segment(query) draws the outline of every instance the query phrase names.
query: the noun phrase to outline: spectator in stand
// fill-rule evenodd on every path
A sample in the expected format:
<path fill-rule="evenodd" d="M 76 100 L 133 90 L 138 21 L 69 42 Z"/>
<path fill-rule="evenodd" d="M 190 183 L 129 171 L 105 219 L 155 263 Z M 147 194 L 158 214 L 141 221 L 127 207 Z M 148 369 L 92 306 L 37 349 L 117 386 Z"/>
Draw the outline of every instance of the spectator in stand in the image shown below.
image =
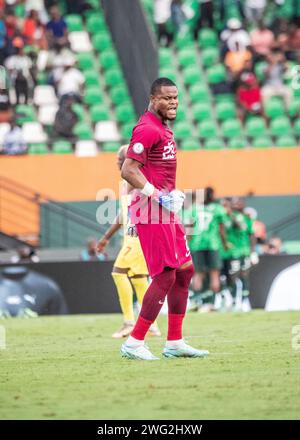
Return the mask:
<path fill-rule="evenodd" d="M 6 14 L 5 18 L 6 34 L 7 38 L 10 40 L 12 40 L 18 27 L 18 22 L 17 18 L 12 10 L 9 10 Z"/>
<path fill-rule="evenodd" d="M 6 44 L 6 40 L 5 42 L 6 36 L 6 29 L 3 11 L 1 9 L 0 12 L 0 65 L 3 65 L 4 63 L 6 52 L 5 48 Z"/>
<path fill-rule="evenodd" d="M 54 46 L 47 54 L 46 69 L 49 73 L 49 83 L 55 87 L 59 82 L 64 72 L 65 65 L 73 65 L 76 63 L 76 59 L 74 53 L 68 48 L 56 42 Z"/>
<path fill-rule="evenodd" d="M 58 95 L 61 101 L 67 96 L 71 96 L 75 98 L 79 102 L 81 102 L 81 94 L 85 79 L 81 71 L 74 66 L 74 62 L 70 63 L 71 60 L 66 60 L 66 64 L 62 75 L 57 85 Z"/>
<path fill-rule="evenodd" d="M 10 129 L 6 134 L 4 137 L 3 144 L 3 153 L 9 155 L 14 155 L 25 154 L 27 151 L 27 147 L 23 138 L 22 129 L 18 126 L 14 120 L 12 120 L 11 123 Z"/>
<path fill-rule="evenodd" d="M 258 21 L 262 19 L 267 4 L 266 0 L 245 0 L 244 11 L 249 24 L 257 23 Z"/>
<path fill-rule="evenodd" d="M 51 20 L 48 22 L 46 27 L 47 31 L 47 35 L 49 46 L 53 47 L 56 42 L 62 45 L 68 45 L 68 37 L 67 26 L 66 22 L 62 16 L 61 16 L 59 8 L 56 6 L 52 6 L 50 10 L 50 14 Z"/>
<path fill-rule="evenodd" d="M 33 67 L 31 59 L 26 55 L 25 55 L 22 41 L 18 42 L 17 53 L 7 58 L 5 62 L 5 66 L 9 72 L 13 85 L 15 89 L 16 97 L 16 103 L 19 104 L 22 98 L 23 103 L 27 104 L 28 101 L 29 91 L 33 86 L 32 67 Z"/>
<path fill-rule="evenodd" d="M 15 249 L 17 250 L 17 254 L 11 257 L 11 262 L 16 264 L 17 263 L 22 263 L 39 262 L 40 260 L 34 249 L 28 246 L 22 246 Z"/>
<path fill-rule="evenodd" d="M 107 260 L 107 255 L 104 253 L 98 253 L 97 250 L 98 240 L 95 238 L 89 238 L 87 241 L 86 247 L 87 248 L 82 251 L 80 255 L 80 259 L 83 261 L 103 261 Z"/>
<path fill-rule="evenodd" d="M 171 20 L 173 24 L 175 31 L 176 34 L 181 32 L 184 27 L 184 24 L 186 20 L 186 16 L 183 10 L 183 1 L 181 0 L 172 0 L 171 9 Z"/>
<path fill-rule="evenodd" d="M 171 16 L 171 0 L 154 0 L 154 21 L 156 25 L 157 29 L 158 39 L 158 43 L 163 46 L 169 46 L 172 41 L 173 37 L 171 33 L 168 29 L 168 25 L 167 23 Z"/>
<path fill-rule="evenodd" d="M 266 76 L 266 79 L 262 88 L 262 93 L 263 101 L 265 102 L 273 96 L 281 96 L 284 100 L 287 108 L 288 108 L 293 96 L 293 92 L 292 89 L 284 84 L 283 81 L 284 74 L 287 68 L 285 56 L 279 49 L 275 48 L 271 52 L 267 57 L 268 65 L 265 72 Z"/>
<path fill-rule="evenodd" d="M 272 31 L 265 25 L 264 21 L 260 20 L 258 23 L 258 28 L 253 30 L 250 34 L 252 49 L 253 47 L 255 61 L 260 61 L 264 59 L 269 54 L 275 43 L 275 37 Z"/>
<path fill-rule="evenodd" d="M 199 14 L 198 12 L 199 17 L 195 25 L 194 34 L 196 40 L 198 37 L 199 30 L 204 27 L 208 27 L 213 28 L 214 26 L 214 16 L 213 18 L 214 11 L 214 7 L 213 0 L 198 0 L 199 6 Z"/>
<path fill-rule="evenodd" d="M 248 115 L 259 115 L 263 116 L 263 111 L 261 93 L 256 77 L 253 73 L 243 73 L 240 78 L 240 85 L 238 88 L 236 97 L 238 109 L 238 115 L 241 121 L 244 122 Z"/>
<path fill-rule="evenodd" d="M 11 121 L 13 114 L 11 107 L 9 95 L 6 89 L 1 89 L 0 92 L 0 123 L 9 122 Z"/>
<path fill-rule="evenodd" d="M 77 116 L 75 112 L 72 108 L 74 101 L 73 96 L 68 96 L 62 101 L 60 106 L 56 114 L 54 124 L 54 130 L 58 137 L 70 138 L 72 139 L 74 137 L 73 130 L 78 120 Z"/>
<path fill-rule="evenodd" d="M 264 253 L 268 255 L 283 255 L 287 253 L 282 249 L 282 241 L 280 237 L 279 237 L 274 236 L 270 238 L 265 246 L 265 251 Z"/>
<path fill-rule="evenodd" d="M 290 27 L 289 31 L 288 50 L 285 51 L 285 55 L 288 60 L 295 60 L 299 62 L 300 60 L 300 28 L 298 28 L 295 24 L 291 24 Z"/>
<path fill-rule="evenodd" d="M 252 60 L 252 54 L 250 50 L 239 45 L 241 44 L 237 40 L 235 43 L 235 49 L 231 49 L 227 52 L 225 57 L 224 62 L 229 71 L 231 78 L 233 79 L 237 78 L 242 71 L 245 67 L 246 63 Z"/>
<path fill-rule="evenodd" d="M 43 25 L 45 25 L 48 21 L 48 15 L 45 6 L 44 0 L 25 0 L 25 8 L 26 16 L 28 16 L 32 10 L 33 10 L 37 11 L 39 20 L 40 20 Z"/>
<path fill-rule="evenodd" d="M 38 12 L 35 10 L 31 10 L 28 17 L 25 20 L 23 26 L 23 36 L 25 37 L 27 44 L 35 47 L 41 50 L 47 50 L 48 46 L 44 27 L 41 22 L 39 18 Z"/>
<path fill-rule="evenodd" d="M 242 24 L 239 20 L 235 18 L 230 18 L 227 23 L 227 29 L 223 30 L 220 36 L 223 46 L 221 50 L 221 54 L 222 58 L 224 58 L 228 50 L 235 50 L 236 46 L 238 42 L 240 50 L 244 50 L 250 46 L 251 42 L 249 34 L 246 30 L 242 28 Z"/>

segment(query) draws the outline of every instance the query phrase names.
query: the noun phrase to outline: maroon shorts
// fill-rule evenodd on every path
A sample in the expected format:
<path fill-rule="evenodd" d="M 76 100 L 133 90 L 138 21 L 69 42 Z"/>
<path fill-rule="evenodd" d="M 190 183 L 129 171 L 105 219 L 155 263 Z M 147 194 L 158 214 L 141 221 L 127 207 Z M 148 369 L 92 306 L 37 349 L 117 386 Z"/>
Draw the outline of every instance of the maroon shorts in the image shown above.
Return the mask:
<path fill-rule="evenodd" d="M 136 226 L 141 245 L 150 275 L 152 278 L 162 272 L 165 267 L 178 268 L 185 263 L 192 259 L 188 246 L 184 228 L 182 224 L 178 223 L 158 224 L 150 224 L 137 224 Z"/>

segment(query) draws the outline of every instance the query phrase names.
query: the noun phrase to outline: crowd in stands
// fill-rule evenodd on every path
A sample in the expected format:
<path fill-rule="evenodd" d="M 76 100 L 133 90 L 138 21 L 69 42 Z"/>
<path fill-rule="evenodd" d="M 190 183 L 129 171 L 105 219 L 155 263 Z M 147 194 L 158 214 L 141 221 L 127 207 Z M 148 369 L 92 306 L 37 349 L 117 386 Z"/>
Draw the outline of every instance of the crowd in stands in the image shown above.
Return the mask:
<path fill-rule="evenodd" d="M 127 91 L 115 51 L 99 2 L 91 0 L 66 0 L 62 1 L 38 0 L 8 0 L 0 3 L 0 151 L 5 154 L 39 154 L 47 152 L 49 145 L 56 153 L 69 153 L 78 147 L 80 155 L 80 141 L 91 155 L 95 155 L 101 142 L 121 142 L 119 128 L 114 119 L 114 107 L 106 87 L 118 86 L 117 104 L 127 104 L 127 122 L 136 117 Z M 111 76 L 109 85 L 105 81 L 101 84 L 101 69 Z M 105 121 L 107 130 L 97 129 L 97 123 Z M 101 60 L 96 61 L 96 57 L 100 54 Z M 100 64 L 105 57 L 104 67 Z M 105 92 L 109 97 L 104 100 Z M 121 115 L 124 121 L 124 109 Z"/>
<path fill-rule="evenodd" d="M 258 141 L 256 146 L 269 146 L 273 145 L 288 146 L 296 145 L 300 133 L 298 120 L 300 108 L 299 93 L 300 88 L 298 66 L 300 59 L 300 1 L 296 0 L 163 0 L 155 0 L 153 14 L 159 44 L 161 48 L 161 73 L 168 73 L 163 62 L 167 52 L 164 48 L 174 49 L 178 57 L 179 67 L 183 77 L 184 85 L 189 93 L 194 93 L 195 84 L 200 85 L 200 80 L 209 87 L 213 104 L 211 114 L 218 113 L 216 126 L 221 125 L 220 130 L 211 127 L 212 123 L 201 126 L 206 117 L 192 108 L 194 125 L 199 123 L 199 138 L 206 140 L 205 128 L 210 125 L 210 135 L 215 137 L 219 130 L 226 141 L 230 138 L 223 129 L 223 119 L 219 117 L 217 103 L 227 95 L 227 103 L 236 105 L 231 114 L 236 113 L 241 123 L 240 129 L 236 123 L 239 138 L 243 137 L 243 127 L 247 145 L 255 145 L 256 138 L 261 135 L 270 140 L 270 145 L 263 145 Z M 194 131 L 185 125 L 185 134 L 192 138 Z M 198 64 L 203 67 L 199 72 L 198 79 L 195 71 Z M 285 136 L 286 145 L 280 135 L 288 135 L 289 139 Z M 183 132 L 184 124 L 179 125 Z M 187 56 L 189 50 L 191 62 Z M 174 75 L 174 79 L 178 80 L 178 75 Z M 191 54 L 194 49 L 194 60 Z"/>

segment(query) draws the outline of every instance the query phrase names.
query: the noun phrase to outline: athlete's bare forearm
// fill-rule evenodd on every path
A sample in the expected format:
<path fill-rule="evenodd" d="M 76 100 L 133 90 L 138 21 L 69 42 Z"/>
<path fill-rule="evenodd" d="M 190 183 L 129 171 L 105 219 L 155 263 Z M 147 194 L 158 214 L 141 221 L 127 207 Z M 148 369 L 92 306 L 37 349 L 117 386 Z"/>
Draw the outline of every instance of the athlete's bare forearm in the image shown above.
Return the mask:
<path fill-rule="evenodd" d="M 141 166 L 143 165 L 139 162 L 135 160 L 128 158 L 124 161 L 124 163 L 122 167 L 121 174 L 122 178 L 126 180 L 133 188 L 139 189 L 143 189 L 147 181 L 147 180 L 140 170 Z"/>

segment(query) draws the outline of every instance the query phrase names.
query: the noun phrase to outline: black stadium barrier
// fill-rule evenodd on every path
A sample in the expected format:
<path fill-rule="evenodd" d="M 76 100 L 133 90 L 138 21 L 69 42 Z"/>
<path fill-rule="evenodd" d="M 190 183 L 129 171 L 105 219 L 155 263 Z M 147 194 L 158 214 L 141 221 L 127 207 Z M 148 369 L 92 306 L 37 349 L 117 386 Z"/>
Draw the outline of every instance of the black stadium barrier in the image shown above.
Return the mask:
<path fill-rule="evenodd" d="M 29 269 L 48 276 L 54 280 L 60 286 L 71 314 L 86 313 L 120 313 L 120 307 L 115 287 L 111 275 L 111 271 L 114 263 L 110 261 L 108 262 L 65 262 L 33 263 L 25 264 Z M 286 269 L 296 267 L 298 262 L 300 265 L 300 255 L 283 255 L 281 256 L 262 256 L 258 265 L 252 268 L 250 275 L 250 300 L 252 308 L 264 308 L 272 285 L 276 277 Z M 299 278 L 291 281 L 292 285 L 300 286 L 300 275 Z M 0 273 L 4 267 L 13 265 L 0 265 Z M 287 284 L 287 291 L 285 296 L 288 297 L 289 286 Z M 299 295 L 299 305 L 300 303 L 300 290 L 298 287 Z M 287 300 L 286 308 L 288 309 L 289 305 Z M 284 305 L 284 300 L 280 302 Z"/>

